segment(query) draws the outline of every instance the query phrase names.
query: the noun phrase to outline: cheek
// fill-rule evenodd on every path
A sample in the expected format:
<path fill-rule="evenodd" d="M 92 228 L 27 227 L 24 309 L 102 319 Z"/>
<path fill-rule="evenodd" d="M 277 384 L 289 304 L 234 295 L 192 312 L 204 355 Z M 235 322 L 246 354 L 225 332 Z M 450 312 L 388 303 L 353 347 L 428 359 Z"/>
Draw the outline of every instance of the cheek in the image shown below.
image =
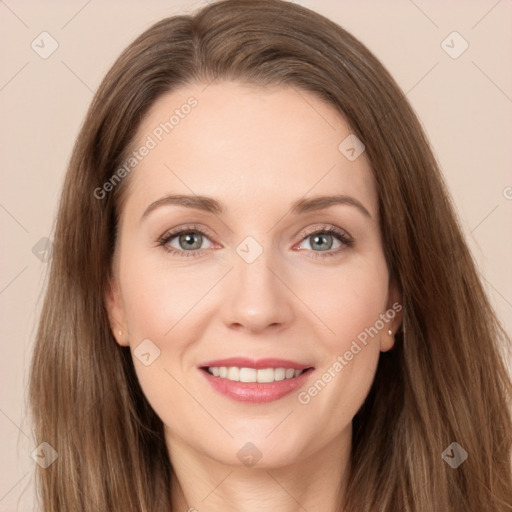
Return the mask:
<path fill-rule="evenodd" d="M 133 255 L 130 259 L 125 260 L 124 272 L 120 279 L 124 277 L 123 294 L 125 301 L 124 305 L 130 332 L 135 341 L 139 336 L 154 338 L 156 343 L 165 338 L 172 337 L 173 332 L 179 329 L 181 321 L 193 317 L 201 300 L 208 292 L 217 279 L 212 273 L 211 269 L 193 265 L 180 267 L 176 265 L 166 265 L 165 258 L 159 259 Z"/>
<path fill-rule="evenodd" d="M 295 287 L 306 305 L 315 315 L 309 313 L 307 317 L 316 318 L 321 322 L 323 335 L 322 339 L 326 349 L 330 355 L 343 352 L 349 348 L 351 341 L 359 337 L 364 340 L 364 335 L 370 327 L 374 326 L 380 315 L 384 313 L 388 299 L 388 272 L 384 257 L 372 257 L 371 259 L 355 258 L 335 268 L 326 269 L 321 267 L 310 272 L 306 282 L 296 282 Z"/>
<path fill-rule="evenodd" d="M 190 409 L 190 396 L 184 391 L 183 384 L 187 390 L 193 390 L 193 386 L 183 379 L 184 371 L 190 367 L 189 347 L 201 337 L 201 324 L 205 316 L 203 305 L 209 291 L 222 274 L 216 275 L 212 271 L 196 265 L 186 264 L 180 269 L 178 265 L 169 265 L 164 258 L 149 257 L 135 251 L 124 258 L 122 270 L 120 276 L 122 284 L 125 312 L 130 338 L 130 346 L 133 356 L 135 371 L 144 394 L 155 411 L 166 424 L 174 424 L 175 418 L 169 413 L 169 404 L 181 412 Z M 141 353 L 150 353 L 149 360 L 150 364 L 146 365 L 144 359 L 137 356 Z M 195 409 L 195 414 L 200 418 L 201 411 Z M 144 350 L 137 348 L 143 346 L 146 342 Z"/>
<path fill-rule="evenodd" d="M 388 273 L 384 258 L 378 258 L 353 260 L 344 269 L 342 265 L 320 282 L 320 273 L 312 278 L 318 277 L 317 283 L 326 282 L 325 286 L 314 286 L 304 287 L 302 297 L 322 321 L 324 327 L 318 348 L 322 355 L 322 360 L 315 381 L 298 395 L 298 400 L 315 418 L 323 411 L 330 411 L 324 428 L 333 435 L 342 424 L 353 417 L 364 401 L 372 384 L 380 353 L 380 338 L 387 335 L 387 324 L 380 319 L 385 316 L 388 297 Z"/>

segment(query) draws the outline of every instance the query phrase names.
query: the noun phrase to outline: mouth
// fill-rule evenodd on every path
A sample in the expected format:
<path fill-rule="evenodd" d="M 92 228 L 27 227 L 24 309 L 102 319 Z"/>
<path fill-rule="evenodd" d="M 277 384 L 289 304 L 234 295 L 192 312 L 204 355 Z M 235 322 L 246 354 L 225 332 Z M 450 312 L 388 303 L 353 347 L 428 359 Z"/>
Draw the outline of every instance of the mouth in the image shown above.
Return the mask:
<path fill-rule="evenodd" d="M 198 367 L 214 390 L 236 401 L 253 402 L 270 402 L 281 398 L 304 385 L 309 376 L 314 370 L 313 366 L 292 361 L 279 359 L 262 359 L 257 361 L 246 358 L 232 358 L 228 359 L 207 362 Z"/>

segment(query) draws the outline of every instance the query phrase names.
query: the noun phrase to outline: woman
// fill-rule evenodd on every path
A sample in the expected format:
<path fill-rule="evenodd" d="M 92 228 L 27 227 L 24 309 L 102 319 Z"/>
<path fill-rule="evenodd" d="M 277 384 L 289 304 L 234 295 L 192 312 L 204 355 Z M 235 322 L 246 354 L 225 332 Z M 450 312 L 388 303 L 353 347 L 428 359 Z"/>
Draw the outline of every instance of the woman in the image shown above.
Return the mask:
<path fill-rule="evenodd" d="M 483 291 L 433 155 L 415 115 L 390 75 L 364 46 L 339 26 L 306 8 L 278 0 L 227 0 L 209 5 L 194 16 L 168 17 L 150 28 L 124 51 L 99 87 L 78 138 L 66 177 L 56 226 L 52 266 L 31 369 L 31 404 L 37 442 L 49 444 L 59 456 L 38 474 L 44 510 L 160 511 L 164 510 L 395 511 L 512 511 L 510 381 L 499 349 L 510 344 Z"/>

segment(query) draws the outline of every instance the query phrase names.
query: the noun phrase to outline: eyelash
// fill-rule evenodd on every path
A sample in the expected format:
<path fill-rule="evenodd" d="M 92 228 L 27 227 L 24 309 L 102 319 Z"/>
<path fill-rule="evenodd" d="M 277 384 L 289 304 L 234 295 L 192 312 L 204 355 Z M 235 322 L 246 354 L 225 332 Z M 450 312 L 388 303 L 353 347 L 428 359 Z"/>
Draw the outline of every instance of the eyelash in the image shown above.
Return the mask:
<path fill-rule="evenodd" d="M 178 230 L 166 233 L 158 240 L 158 245 L 163 247 L 165 251 L 185 257 L 196 257 L 201 256 L 206 249 L 193 250 L 189 251 L 178 250 L 167 245 L 172 239 L 182 234 L 198 233 L 209 238 L 208 233 L 194 225 L 182 227 Z M 309 251 L 314 253 L 313 257 L 323 258 L 337 255 L 345 249 L 353 246 L 354 240 L 344 232 L 337 228 L 330 226 L 325 226 L 307 233 L 302 237 L 301 242 L 312 235 L 321 234 L 330 234 L 335 235 L 338 240 L 342 243 L 342 246 L 334 250 L 322 251 Z"/>

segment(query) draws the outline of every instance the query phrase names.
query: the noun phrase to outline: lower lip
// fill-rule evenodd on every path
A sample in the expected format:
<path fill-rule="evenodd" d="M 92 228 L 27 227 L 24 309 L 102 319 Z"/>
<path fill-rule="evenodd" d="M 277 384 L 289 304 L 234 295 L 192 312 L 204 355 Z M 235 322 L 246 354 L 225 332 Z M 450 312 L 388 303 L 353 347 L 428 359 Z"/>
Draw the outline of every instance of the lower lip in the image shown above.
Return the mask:
<path fill-rule="evenodd" d="M 227 380 L 229 379 L 213 376 L 208 371 L 200 369 L 201 372 L 213 388 L 220 393 L 227 396 L 232 399 L 243 402 L 262 403 L 274 401 L 279 399 L 291 393 L 302 386 L 309 377 L 313 370 L 311 369 L 294 378 L 281 380 L 270 383 L 259 383 L 255 382 L 249 383 Z"/>

